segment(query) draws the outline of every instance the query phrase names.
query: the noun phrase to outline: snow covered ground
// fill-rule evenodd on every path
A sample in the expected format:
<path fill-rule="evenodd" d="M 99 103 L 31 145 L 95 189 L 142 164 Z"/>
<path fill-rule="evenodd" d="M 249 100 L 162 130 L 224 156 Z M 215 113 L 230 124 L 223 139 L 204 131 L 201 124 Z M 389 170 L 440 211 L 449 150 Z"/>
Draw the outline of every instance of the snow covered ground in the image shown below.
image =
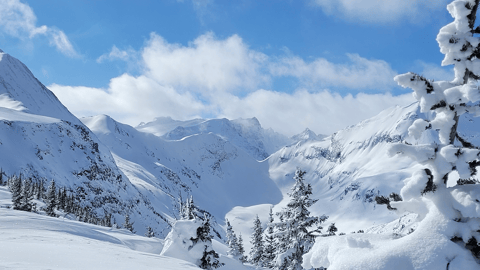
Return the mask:
<path fill-rule="evenodd" d="M 11 196 L 6 187 L 0 187 L 0 269 L 50 269 L 54 270 L 75 269 L 163 269 L 167 270 L 192 269 L 199 269 L 196 265 L 174 258 L 159 255 L 164 245 L 164 240 L 156 238 L 149 238 L 136 235 L 124 229 L 115 229 L 93 225 L 62 218 L 55 218 L 37 214 L 13 210 L 6 208 L 11 202 Z M 218 242 L 214 241 L 214 247 L 221 255 L 221 261 L 225 263 L 221 270 L 236 270 L 253 269 L 221 254 L 226 254 L 226 247 Z"/>

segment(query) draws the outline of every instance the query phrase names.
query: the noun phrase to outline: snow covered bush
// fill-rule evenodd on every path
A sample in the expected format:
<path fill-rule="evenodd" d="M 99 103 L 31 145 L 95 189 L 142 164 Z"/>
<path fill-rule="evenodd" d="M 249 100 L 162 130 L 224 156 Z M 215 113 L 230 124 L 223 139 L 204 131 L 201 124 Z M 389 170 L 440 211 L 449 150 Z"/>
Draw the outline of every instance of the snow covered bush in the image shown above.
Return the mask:
<path fill-rule="evenodd" d="M 206 219 L 203 221 L 199 219 L 177 220 L 172 229 L 165 239 L 165 244 L 160 255 L 172 257 L 187 261 L 195 264 L 204 269 L 213 269 L 224 265 L 218 261 L 219 255 L 212 249 L 212 237 L 210 234 L 210 226 L 208 218 L 204 218 Z"/>
<path fill-rule="evenodd" d="M 400 196 L 393 194 L 390 199 L 379 197 L 376 201 L 402 213 L 408 212 L 418 214 L 418 229 L 400 239 L 386 236 L 358 235 L 318 241 L 312 251 L 306 257 L 304 267 L 327 267 L 333 269 L 480 269 L 480 188 L 477 172 L 480 161 L 480 150 L 470 143 L 456 131 L 462 114 L 470 114 L 475 117 L 480 116 L 480 90 L 476 82 L 480 77 L 480 39 L 473 35 L 480 33 L 480 28 L 475 28 L 476 14 L 480 0 L 455 0 L 446 7 L 455 20 L 441 29 L 437 37 L 441 52 L 446 55 L 441 65 L 454 65 L 455 77 L 454 81 L 441 81 L 435 82 L 413 73 L 408 73 L 395 77 L 395 81 L 400 85 L 414 90 L 414 96 L 420 104 L 421 110 L 425 115 L 429 115 L 429 119 L 417 119 L 409 129 L 409 135 L 418 139 L 426 129 L 432 129 L 438 132 L 438 141 L 427 145 L 413 145 L 407 142 L 392 145 L 388 153 L 392 155 L 405 154 L 424 166 L 405 181 Z M 459 175 L 458 181 L 454 176 Z"/>

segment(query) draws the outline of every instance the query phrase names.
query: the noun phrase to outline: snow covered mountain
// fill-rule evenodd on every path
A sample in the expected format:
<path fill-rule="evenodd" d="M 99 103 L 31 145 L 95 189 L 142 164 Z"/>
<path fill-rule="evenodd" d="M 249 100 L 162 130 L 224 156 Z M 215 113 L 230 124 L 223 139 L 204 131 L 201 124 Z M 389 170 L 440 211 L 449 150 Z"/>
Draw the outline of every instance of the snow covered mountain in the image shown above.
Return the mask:
<path fill-rule="evenodd" d="M 154 121 L 145 123 L 143 122 L 138 125 L 136 129 L 143 132 L 151 133 L 157 136 L 162 136 L 168 132 L 173 130 L 178 127 L 188 127 L 192 126 L 197 125 L 207 120 L 199 118 L 185 121 L 175 120 L 170 117 L 159 117 L 154 119 Z"/>
<path fill-rule="evenodd" d="M 242 149 L 212 133 L 200 133 L 172 141 L 165 140 L 152 134 L 141 132 L 130 126 L 119 123 L 107 116 L 103 115 L 81 119 L 98 137 L 110 150 L 118 166 L 136 187 L 156 205 L 162 205 L 162 212 L 166 212 L 172 216 L 176 215 L 175 204 L 177 198 L 185 198 L 189 195 L 193 195 L 196 203 L 222 221 L 226 213 L 236 206 L 247 206 L 264 203 L 276 203 L 281 200 L 281 193 L 268 175 L 268 164 L 259 162 Z"/>
<path fill-rule="evenodd" d="M 6 175 L 20 175 L 24 178 L 32 178 L 34 182 L 43 181 L 45 189 L 54 178 L 57 186 L 67 188 L 69 194 L 75 195 L 78 205 L 88 208 L 99 218 L 103 217 L 106 212 L 112 214 L 118 224 L 122 224 L 125 215 L 129 214 L 136 223 L 137 230 L 142 234 L 148 224 L 158 232 L 169 226 L 169 218 L 159 213 L 154 205 L 137 189 L 117 166 L 113 157 L 108 148 L 103 145 L 93 133 L 74 116 L 60 103 L 53 93 L 43 86 L 21 62 L 7 54 L 1 52 L 0 57 L 0 166 Z"/>
<path fill-rule="evenodd" d="M 328 136 L 322 135 L 318 135 L 310 129 L 306 128 L 302 133 L 292 136 L 290 139 L 294 142 L 299 143 L 297 142 L 308 141 L 318 141 L 322 140 Z"/>
<path fill-rule="evenodd" d="M 418 104 L 413 104 L 407 107 L 398 107 L 387 109 L 376 116 L 360 123 L 337 132 L 321 141 L 315 140 L 304 140 L 284 148 L 269 157 L 270 175 L 285 195 L 293 183 L 293 176 L 297 167 L 307 171 L 306 179 L 312 184 L 314 197 L 320 201 L 314 206 L 314 213 L 318 215 L 325 214 L 330 216 L 329 222 L 335 222 L 340 231 L 348 232 L 361 229 L 366 229 L 372 226 L 392 221 L 398 216 L 388 211 L 385 207 L 376 205 L 374 196 L 381 195 L 387 196 L 392 192 L 399 192 L 403 184 L 403 179 L 409 177 L 416 164 L 405 156 L 388 157 L 387 150 L 390 144 L 395 142 L 406 141 L 413 144 L 432 141 L 434 137 L 432 133 L 425 133 L 421 139 L 417 141 L 408 136 L 408 128 L 414 120 L 418 118 L 420 114 Z"/>
<path fill-rule="evenodd" d="M 279 150 L 280 148 L 293 142 L 293 141 L 285 136 L 275 132 L 270 129 L 263 129 L 257 118 L 231 120 L 225 119 L 213 119 L 209 120 L 197 119 L 186 121 L 177 121 L 170 118 L 158 118 L 154 121 L 149 123 L 139 125 L 137 129 L 144 132 L 152 133 L 167 140 L 180 140 L 191 135 L 212 133 L 218 136 L 236 146 L 243 149 L 253 157 L 259 160 L 263 160 L 273 153 Z"/>
<path fill-rule="evenodd" d="M 222 132 L 233 139 L 207 132 L 200 132 L 168 141 L 155 135 L 139 131 L 134 128 L 117 122 L 107 116 L 99 116 L 82 119 L 83 123 L 70 113 L 49 90 L 44 87 L 21 62 L 7 54 L 2 53 L 0 63 L 0 98 L 0 166 L 7 175 L 20 175 L 47 183 L 54 179 L 59 187 L 66 187 L 71 194 L 75 194 L 82 206 L 91 208 L 100 218 L 106 213 L 113 213 L 117 223 L 121 224 L 127 212 L 135 223 L 135 230 L 141 235 L 149 225 L 158 235 L 166 235 L 170 228 L 169 224 L 177 214 L 178 200 L 193 195 L 197 206 L 213 214 L 221 223 L 226 213 L 236 206 L 246 206 L 265 203 L 276 203 L 281 200 L 281 193 L 268 176 L 268 163 L 260 163 L 253 157 L 255 153 L 265 159 L 267 155 L 261 135 L 278 136 L 277 142 L 285 138 L 275 133 L 263 130 L 256 119 L 232 121 L 224 120 L 211 120 L 192 127 L 205 127 Z"/>
<path fill-rule="evenodd" d="M 68 121 L 74 124 L 79 124 L 78 119 L 69 112 L 50 90 L 47 89 L 41 82 L 37 80 L 25 65 L 15 58 L 0 50 L 0 107 L 28 113 L 34 115 L 46 116 Z"/>

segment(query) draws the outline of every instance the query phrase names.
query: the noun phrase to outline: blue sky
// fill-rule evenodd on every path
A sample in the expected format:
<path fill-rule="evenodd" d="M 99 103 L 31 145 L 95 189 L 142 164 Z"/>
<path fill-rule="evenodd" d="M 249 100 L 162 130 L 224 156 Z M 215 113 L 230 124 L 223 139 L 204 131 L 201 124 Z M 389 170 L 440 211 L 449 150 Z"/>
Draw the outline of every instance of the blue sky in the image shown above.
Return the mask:
<path fill-rule="evenodd" d="M 74 114 L 81 116 L 108 114 L 120 121 L 133 125 L 161 116 L 185 119 L 196 117 L 258 118 L 263 125 L 289 135 L 297 133 L 308 127 L 318 133 L 327 134 L 371 116 L 393 105 L 406 105 L 413 101 L 409 90 L 394 85 L 393 76 L 410 71 L 418 72 L 430 78 L 449 80 L 453 78 L 451 68 L 439 67 L 443 56 L 439 51 L 435 38 L 440 28 L 452 20 L 446 9 L 447 0 L 430 1 L 366 0 L 239 0 L 235 1 L 215 0 L 142 0 L 138 1 L 116 0 L 44 0 L 40 1 L 0 0 L 0 49 L 23 61 L 39 80 L 49 87 Z"/>

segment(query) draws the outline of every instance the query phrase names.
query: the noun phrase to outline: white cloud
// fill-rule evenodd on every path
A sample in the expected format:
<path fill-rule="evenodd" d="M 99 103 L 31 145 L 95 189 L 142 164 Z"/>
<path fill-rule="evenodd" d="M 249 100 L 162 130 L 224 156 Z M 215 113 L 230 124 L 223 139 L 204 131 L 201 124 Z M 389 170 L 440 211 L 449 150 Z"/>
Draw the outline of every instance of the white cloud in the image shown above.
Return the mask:
<path fill-rule="evenodd" d="M 313 4 L 321 7 L 325 13 L 335 15 L 340 14 L 345 18 L 352 21 L 360 20 L 364 22 L 376 23 L 379 22 L 395 22 L 405 18 L 415 22 L 421 21 L 429 17 L 431 11 L 444 8 L 449 1 L 445 0 L 426 1 L 424 0 L 310 0 Z"/>
<path fill-rule="evenodd" d="M 291 94 L 262 90 L 258 90 L 243 98 L 225 96 L 215 101 L 219 108 L 220 116 L 232 119 L 250 117 L 257 117 L 264 127 L 271 128 L 277 131 L 290 136 L 301 132 L 307 127 L 318 133 L 327 135 L 368 118 L 374 116 L 383 110 L 396 105 L 406 106 L 414 102 L 413 96 L 409 94 L 394 97 L 390 94 L 368 94 L 360 93 L 354 96 L 350 95 L 344 96 L 326 91 L 311 93 L 305 90 L 299 90 Z"/>
<path fill-rule="evenodd" d="M 251 89 L 268 82 L 268 76 L 262 73 L 261 68 L 268 59 L 265 55 L 250 49 L 239 36 L 235 35 L 223 40 L 219 40 L 211 32 L 199 37 L 187 46 L 169 43 L 160 36 L 153 34 L 142 53 L 142 57 L 146 67 L 148 76 L 164 84 L 206 93 L 206 91 L 230 91 L 242 88 Z"/>
<path fill-rule="evenodd" d="M 64 32 L 54 27 L 48 27 L 44 25 L 38 27 L 36 24 L 37 19 L 31 7 L 17 0 L 0 0 L 0 30 L 7 34 L 20 39 L 31 39 L 40 35 L 46 36 L 49 40 L 50 44 L 58 49 L 62 53 L 68 56 L 73 57 L 78 55 L 70 42 Z"/>
<path fill-rule="evenodd" d="M 392 79 L 397 73 L 391 69 L 390 65 L 384 61 L 380 60 L 370 60 L 363 58 L 356 54 L 347 54 L 350 62 L 346 64 L 334 64 L 325 59 L 319 58 L 308 64 L 302 59 L 298 57 L 286 57 L 277 62 L 271 64 L 270 68 L 273 75 L 280 76 L 292 76 L 298 78 L 306 85 L 318 85 L 326 87 L 343 87 L 351 89 L 375 89 L 388 90 L 397 85 Z"/>
<path fill-rule="evenodd" d="M 392 88 L 394 72 L 386 62 L 366 59 L 354 54 L 348 56 L 350 60 L 345 64 L 335 64 L 323 59 L 318 59 L 308 63 L 296 56 L 279 57 L 269 57 L 248 47 L 239 36 L 235 35 L 225 39 L 219 39 L 209 33 L 199 37 L 186 46 L 178 44 L 171 44 L 156 34 L 152 34 L 145 47 L 137 54 L 141 59 L 130 59 L 126 61 L 138 61 L 142 67 L 140 76 L 123 75 L 112 79 L 107 89 L 53 85 L 49 87 L 70 110 L 78 116 L 87 116 L 99 114 L 108 114 L 119 121 L 133 125 L 161 116 L 170 116 L 174 118 L 184 120 L 196 117 L 219 117 L 236 118 L 257 117 L 265 127 L 270 127 L 285 134 L 292 135 L 308 127 L 319 133 L 330 133 L 376 114 L 382 110 L 397 104 L 407 105 L 413 101 L 411 95 L 393 96 L 389 93 L 377 95 L 357 93 L 362 90 Z M 258 89 L 281 76 L 292 76 L 301 81 L 305 90 L 297 90 L 290 94 Z M 316 91 L 321 86 L 351 88 L 358 94 L 342 96 L 328 91 Z M 100 57 L 100 61 L 127 58 L 129 53 L 114 47 L 110 53 Z"/>
<path fill-rule="evenodd" d="M 396 105 L 405 106 L 415 102 L 411 94 L 396 96 L 389 94 L 361 94 L 344 96 L 326 91 L 311 93 L 305 90 L 299 90 L 292 94 L 263 90 L 257 90 L 242 98 L 229 93 L 224 93 L 215 97 L 207 103 L 200 101 L 191 93 L 180 94 L 173 88 L 163 86 L 143 76 L 136 78 L 126 75 L 112 80 L 108 89 L 52 85 L 48 86 L 66 106 L 77 116 L 88 116 L 100 114 L 108 114 L 117 120 L 134 126 L 143 121 L 148 121 L 160 116 L 170 116 L 176 119 L 185 120 L 200 116 L 225 117 L 231 119 L 257 117 L 265 128 L 272 128 L 277 131 L 290 136 L 301 132 L 307 127 L 318 133 L 329 134 L 373 116 L 383 110 Z"/>
<path fill-rule="evenodd" d="M 108 89 L 102 89 L 98 88 L 63 86 L 54 84 L 49 87 L 68 109 L 78 116 L 89 116 L 101 114 L 107 114 L 122 122 L 135 125 L 142 121 L 149 120 L 159 116 L 170 116 L 177 119 L 185 119 L 197 117 L 203 112 L 207 110 L 206 106 L 196 99 L 195 96 L 189 93 L 178 93 L 174 88 L 162 85 L 148 77 L 144 76 L 135 77 L 125 74 L 111 80 Z"/>
<path fill-rule="evenodd" d="M 117 60 L 126 61 L 135 60 L 137 56 L 137 52 L 134 50 L 130 48 L 126 50 L 121 50 L 114 45 L 109 53 L 106 53 L 97 58 L 97 63 L 102 63 L 106 61 L 112 61 Z"/>

